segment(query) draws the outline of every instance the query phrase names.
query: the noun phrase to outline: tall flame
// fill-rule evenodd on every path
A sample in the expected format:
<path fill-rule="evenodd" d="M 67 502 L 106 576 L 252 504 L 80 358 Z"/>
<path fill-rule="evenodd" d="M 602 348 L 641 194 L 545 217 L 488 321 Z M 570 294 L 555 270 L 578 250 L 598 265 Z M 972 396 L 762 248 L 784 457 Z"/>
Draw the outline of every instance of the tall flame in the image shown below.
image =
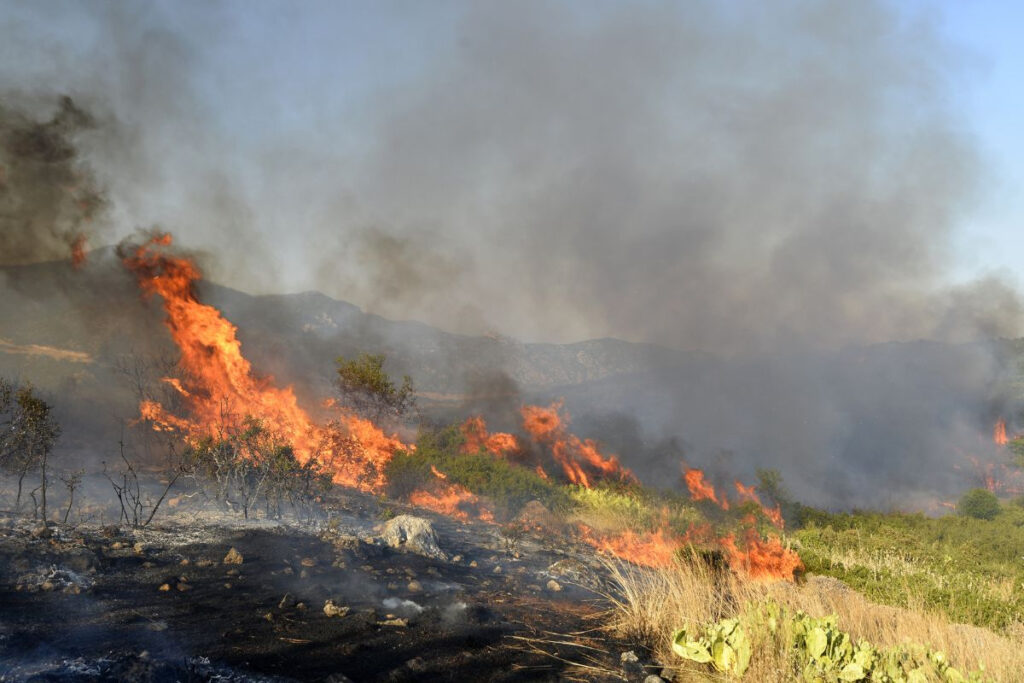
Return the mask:
<path fill-rule="evenodd" d="M 704 473 L 702 470 L 686 467 L 684 474 L 684 479 L 693 501 L 709 500 L 720 506 L 724 511 L 729 509 L 728 500 L 723 496 L 719 498 L 712 484 L 706 481 Z"/>
<path fill-rule="evenodd" d="M 993 432 L 993 440 L 996 445 L 1001 446 L 1005 446 L 1008 442 L 1007 429 L 1005 420 L 1001 418 L 996 421 Z"/>
<path fill-rule="evenodd" d="M 162 429 L 177 429 L 194 438 L 213 433 L 233 416 L 249 415 L 267 421 L 293 445 L 296 455 L 302 463 L 315 456 L 331 468 L 334 482 L 367 490 L 378 490 L 383 484 L 383 466 L 396 450 L 405 447 L 396 437 L 386 435 L 373 423 L 353 415 L 346 415 L 339 421 L 345 436 L 340 440 L 327 430 L 317 425 L 299 405 L 291 387 L 275 387 L 272 378 L 257 378 L 249 361 L 243 356 L 236 328 L 214 307 L 201 303 L 196 296 L 195 285 L 202 275 L 192 260 L 167 253 L 173 238 L 167 233 L 156 235 L 123 258 L 123 263 L 136 277 L 144 296 L 160 295 L 166 316 L 165 323 L 181 355 L 179 366 L 186 379 L 169 381 L 178 389 L 190 413 L 187 419 L 173 415 L 157 402 L 144 402 L 140 407 L 141 416 Z"/>
<path fill-rule="evenodd" d="M 562 401 L 557 401 L 546 407 L 534 405 L 524 405 L 521 409 L 524 428 L 535 442 L 549 449 L 553 458 L 561 467 L 569 482 L 591 488 L 597 478 L 615 478 L 636 481 L 630 470 L 622 467 L 615 456 L 606 457 L 599 451 L 597 443 L 590 439 L 582 440 L 567 431 L 568 416 L 562 417 Z"/>
<path fill-rule="evenodd" d="M 463 452 L 471 454 L 484 450 L 495 456 L 500 457 L 516 453 L 522 449 L 517 438 L 512 434 L 502 432 L 488 433 L 486 423 L 482 416 L 472 416 L 465 421 L 461 428 L 464 438 Z"/>

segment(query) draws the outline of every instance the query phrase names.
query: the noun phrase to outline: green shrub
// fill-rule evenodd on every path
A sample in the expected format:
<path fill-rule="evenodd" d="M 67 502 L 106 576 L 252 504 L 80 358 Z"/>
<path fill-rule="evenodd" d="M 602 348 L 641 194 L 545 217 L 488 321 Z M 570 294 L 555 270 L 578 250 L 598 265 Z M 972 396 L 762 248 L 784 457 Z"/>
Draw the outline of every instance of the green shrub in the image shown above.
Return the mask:
<path fill-rule="evenodd" d="M 969 491 L 960 499 L 957 510 L 960 515 L 977 519 L 991 520 L 995 518 L 1000 511 L 999 501 L 993 493 L 984 488 L 976 488 Z"/>

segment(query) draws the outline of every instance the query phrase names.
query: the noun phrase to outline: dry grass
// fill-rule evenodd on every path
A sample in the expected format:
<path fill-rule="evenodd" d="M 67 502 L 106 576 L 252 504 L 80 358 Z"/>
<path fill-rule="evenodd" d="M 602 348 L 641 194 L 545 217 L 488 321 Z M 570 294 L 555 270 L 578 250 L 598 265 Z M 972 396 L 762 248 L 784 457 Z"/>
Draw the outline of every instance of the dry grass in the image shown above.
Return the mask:
<path fill-rule="evenodd" d="M 676 681 L 715 680 L 705 667 L 681 660 L 671 652 L 670 633 L 683 625 L 702 625 L 739 614 L 746 604 L 771 599 L 793 610 L 799 610 L 816 617 L 838 614 L 840 627 L 857 640 L 865 639 L 880 647 L 891 647 L 910 641 L 944 651 L 952 664 L 964 673 L 984 666 L 986 674 L 998 681 L 1024 681 L 1024 638 L 1002 636 L 983 628 L 950 623 L 944 616 L 918 608 L 904 609 L 874 604 L 836 579 L 812 576 L 802 586 L 786 582 L 760 583 L 743 580 L 728 572 L 719 572 L 705 566 L 681 562 L 666 570 L 643 570 L 617 563 L 609 565 L 615 585 L 612 627 L 621 635 L 649 646 L 656 660 L 677 670 Z M 754 641 L 754 655 L 745 679 L 756 681 L 789 681 L 794 679 L 787 653 L 779 650 L 775 640 Z"/>

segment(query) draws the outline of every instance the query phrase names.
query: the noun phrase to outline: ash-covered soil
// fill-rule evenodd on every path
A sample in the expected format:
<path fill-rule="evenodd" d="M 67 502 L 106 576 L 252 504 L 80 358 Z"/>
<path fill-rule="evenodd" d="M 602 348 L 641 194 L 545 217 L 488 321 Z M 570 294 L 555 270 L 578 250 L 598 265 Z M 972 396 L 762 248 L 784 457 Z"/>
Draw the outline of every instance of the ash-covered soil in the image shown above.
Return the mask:
<path fill-rule="evenodd" d="M 0 681 L 202 680 L 411 681 L 641 680 L 649 673 L 634 663 L 625 671 L 619 655 L 630 647 L 600 630 L 607 603 L 600 595 L 603 567 L 592 551 L 555 530 L 535 525 L 521 537 L 494 523 L 463 522 L 417 510 L 395 509 L 431 520 L 444 558 L 386 545 L 377 500 L 351 494 L 333 501 L 328 518 L 315 524 L 244 522 L 233 516 L 212 513 L 160 515 L 148 529 L 92 525 L 44 527 L 9 519 L 0 532 Z"/>

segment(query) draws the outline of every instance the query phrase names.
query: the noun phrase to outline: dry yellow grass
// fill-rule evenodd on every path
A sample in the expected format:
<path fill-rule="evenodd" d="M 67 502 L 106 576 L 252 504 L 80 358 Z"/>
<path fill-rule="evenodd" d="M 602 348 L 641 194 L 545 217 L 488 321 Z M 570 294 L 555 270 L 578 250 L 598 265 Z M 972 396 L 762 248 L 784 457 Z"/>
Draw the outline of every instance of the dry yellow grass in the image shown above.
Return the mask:
<path fill-rule="evenodd" d="M 875 604 L 835 579 L 811 576 L 802 586 L 785 582 L 761 583 L 742 580 L 728 572 L 718 572 L 705 566 L 680 561 L 673 568 L 651 571 L 620 564 L 610 565 L 616 587 L 611 627 L 624 636 L 649 645 L 658 661 L 676 669 L 676 681 L 715 680 L 704 667 L 683 661 L 671 652 L 670 632 L 684 625 L 702 625 L 739 614 L 746 604 L 771 599 L 793 610 L 799 610 L 816 617 L 838 614 L 840 628 L 850 633 L 855 641 L 865 639 L 880 647 L 892 647 L 908 641 L 923 644 L 946 653 L 954 666 L 964 673 L 983 666 L 987 675 L 998 681 L 1015 682 L 1024 681 L 1024 638 L 1002 636 L 983 628 L 951 623 L 944 616 L 919 609 L 903 609 Z M 745 680 L 770 682 L 794 680 L 786 652 L 780 651 L 775 641 L 754 642 L 754 654 Z"/>

